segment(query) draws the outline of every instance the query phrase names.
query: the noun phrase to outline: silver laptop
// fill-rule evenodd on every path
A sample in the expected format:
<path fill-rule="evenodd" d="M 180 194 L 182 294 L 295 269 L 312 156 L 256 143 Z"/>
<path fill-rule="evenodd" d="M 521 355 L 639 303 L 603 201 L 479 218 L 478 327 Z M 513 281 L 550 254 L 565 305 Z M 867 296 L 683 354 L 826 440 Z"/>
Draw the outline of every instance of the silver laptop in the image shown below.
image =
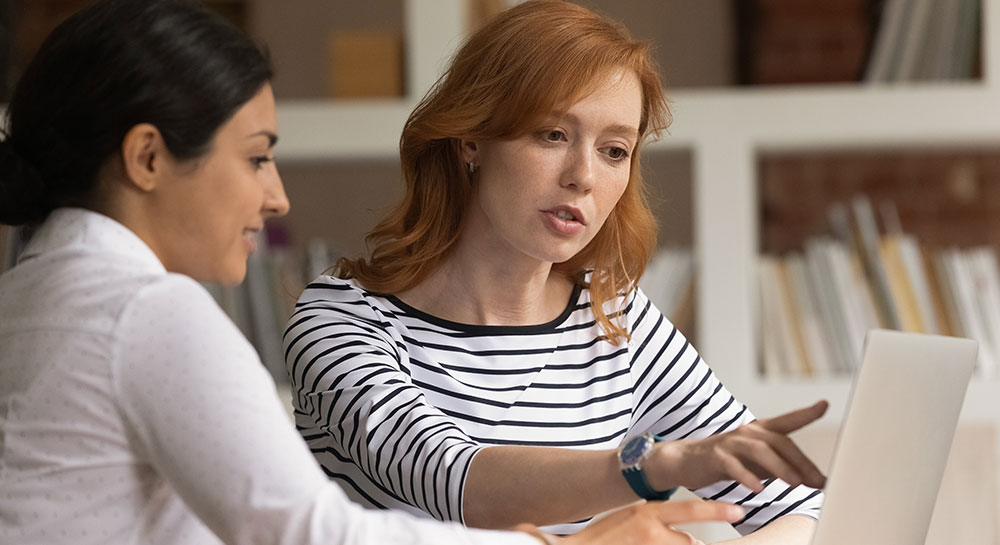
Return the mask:
<path fill-rule="evenodd" d="M 851 399 L 839 433 L 825 493 L 825 500 L 811 545 L 923 545 L 925 539 L 964 398 L 977 356 L 978 342 L 968 339 L 877 330 L 868 332 L 862 362 L 855 376 Z"/>

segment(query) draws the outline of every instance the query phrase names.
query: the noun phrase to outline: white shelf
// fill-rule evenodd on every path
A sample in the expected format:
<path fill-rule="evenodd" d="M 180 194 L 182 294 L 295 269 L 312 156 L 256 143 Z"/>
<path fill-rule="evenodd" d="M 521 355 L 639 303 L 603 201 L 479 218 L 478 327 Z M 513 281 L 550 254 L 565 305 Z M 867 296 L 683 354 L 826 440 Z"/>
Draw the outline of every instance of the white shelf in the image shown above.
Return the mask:
<path fill-rule="evenodd" d="M 899 87 L 886 86 L 872 87 L 851 86 L 768 89 L 684 90 L 668 94 L 675 120 L 666 135 L 652 144 L 652 149 L 711 149 L 721 144 L 740 142 L 754 150 L 784 150 L 924 146 L 959 146 L 1000 144 L 1000 120 L 988 114 L 1000 108 L 1000 93 L 980 82 Z M 278 106 L 281 140 L 280 153 L 283 160 L 330 160 L 353 158 L 396 158 L 399 134 L 416 101 L 410 99 L 341 101 L 315 100 L 280 101 Z"/>
<path fill-rule="evenodd" d="M 278 112 L 280 143 L 277 148 L 277 156 L 282 162 L 295 161 L 324 161 L 354 159 L 394 159 L 398 157 L 399 137 L 406 119 L 414 105 L 408 100 L 397 100 L 343 101 L 279 101 Z"/>
<path fill-rule="evenodd" d="M 658 144 L 669 146 L 711 146 L 716 139 L 739 140 L 756 149 L 778 149 L 795 150 L 813 148 L 919 145 L 961 145 L 1000 141 L 1000 123 L 988 113 L 1000 108 L 1000 91 L 980 82 L 963 82 L 948 84 L 924 84 L 912 86 L 836 86 L 792 87 L 777 89 L 733 89 L 694 91 L 685 90 L 669 94 L 675 119 L 669 136 Z"/>

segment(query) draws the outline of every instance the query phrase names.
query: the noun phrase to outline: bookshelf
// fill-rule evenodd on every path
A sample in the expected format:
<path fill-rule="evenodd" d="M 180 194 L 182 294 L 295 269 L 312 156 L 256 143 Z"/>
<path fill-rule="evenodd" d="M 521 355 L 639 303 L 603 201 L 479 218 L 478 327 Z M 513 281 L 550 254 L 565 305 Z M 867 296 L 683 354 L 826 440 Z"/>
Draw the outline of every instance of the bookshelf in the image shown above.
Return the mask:
<path fill-rule="evenodd" d="M 910 86 L 843 86 L 773 89 L 682 91 L 673 93 L 675 120 L 670 137 L 653 145 L 659 147 L 688 146 L 694 150 L 695 244 L 700 270 L 697 299 L 699 312 L 700 350 L 731 390 L 762 414 L 775 413 L 800 404 L 791 400 L 826 396 L 842 400 L 847 380 L 834 380 L 828 389 L 793 381 L 764 381 L 756 375 L 759 341 L 754 333 L 756 285 L 753 275 L 758 243 L 757 160 L 759 153 L 859 148 L 892 150 L 911 147 L 961 148 L 1000 145 L 1000 125 L 984 114 L 1000 106 L 1000 90 L 989 66 L 983 82 Z M 970 390 L 965 417 L 994 420 L 998 411 L 987 401 L 1000 395 L 1000 384 L 989 382 Z M 984 9 L 987 30 L 998 29 L 997 10 Z M 843 412 L 835 401 L 832 414 Z M 987 51 L 1000 51 L 995 43 Z M 985 38 L 996 41 L 988 31 Z"/>

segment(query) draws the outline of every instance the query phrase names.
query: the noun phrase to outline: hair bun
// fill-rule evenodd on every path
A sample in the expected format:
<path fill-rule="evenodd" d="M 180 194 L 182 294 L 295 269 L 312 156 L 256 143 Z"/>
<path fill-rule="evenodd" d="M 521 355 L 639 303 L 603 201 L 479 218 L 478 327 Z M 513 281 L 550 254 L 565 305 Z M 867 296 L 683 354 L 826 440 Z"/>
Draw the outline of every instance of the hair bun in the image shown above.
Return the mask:
<path fill-rule="evenodd" d="M 4 138 L 0 143 L 0 224 L 15 225 L 38 223 L 45 218 L 52 208 L 43 180 L 36 169 L 18 152 L 9 138 Z"/>

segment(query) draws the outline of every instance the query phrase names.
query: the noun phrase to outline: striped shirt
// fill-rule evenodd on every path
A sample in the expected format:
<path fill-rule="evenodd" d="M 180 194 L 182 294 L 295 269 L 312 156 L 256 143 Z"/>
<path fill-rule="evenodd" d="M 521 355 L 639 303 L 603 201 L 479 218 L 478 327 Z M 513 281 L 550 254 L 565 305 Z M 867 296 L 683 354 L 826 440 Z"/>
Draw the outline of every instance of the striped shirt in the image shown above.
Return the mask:
<path fill-rule="evenodd" d="M 368 507 L 401 509 L 443 520 L 463 521 L 463 488 L 473 456 L 484 447 L 509 444 L 589 449 L 615 449 L 626 437 L 649 431 L 671 440 L 702 438 L 737 428 L 755 417 L 727 391 L 684 336 L 638 291 L 607 306 L 622 305 L 632 340 L 617 346 L 603 340 L 590 307 L 589 289 L 577 287 L 562 315 L 548 323 L 526 326 L 488 326 L 453 323 L 414 309 L 395 297 L 368 292 L 356 282 L 323 275 L 306 288 L 284 333 L 285 357 L 292 385 L 296 425 L 328 476 L 340 484 L 352 499 Z M 722 482 L 694 491 L 703 498 L 738 503 L 748 511 L 746 517 L 734 526 L 744 535 L 787 513 L 817 517 L 823 494 L 803 486 L 793 488 L 779 480 L 770 480 L 759 495 L 736 482 Z M 553 532 L 569 533 L 581 528 L 583 522 L 550 527 Z"/>

